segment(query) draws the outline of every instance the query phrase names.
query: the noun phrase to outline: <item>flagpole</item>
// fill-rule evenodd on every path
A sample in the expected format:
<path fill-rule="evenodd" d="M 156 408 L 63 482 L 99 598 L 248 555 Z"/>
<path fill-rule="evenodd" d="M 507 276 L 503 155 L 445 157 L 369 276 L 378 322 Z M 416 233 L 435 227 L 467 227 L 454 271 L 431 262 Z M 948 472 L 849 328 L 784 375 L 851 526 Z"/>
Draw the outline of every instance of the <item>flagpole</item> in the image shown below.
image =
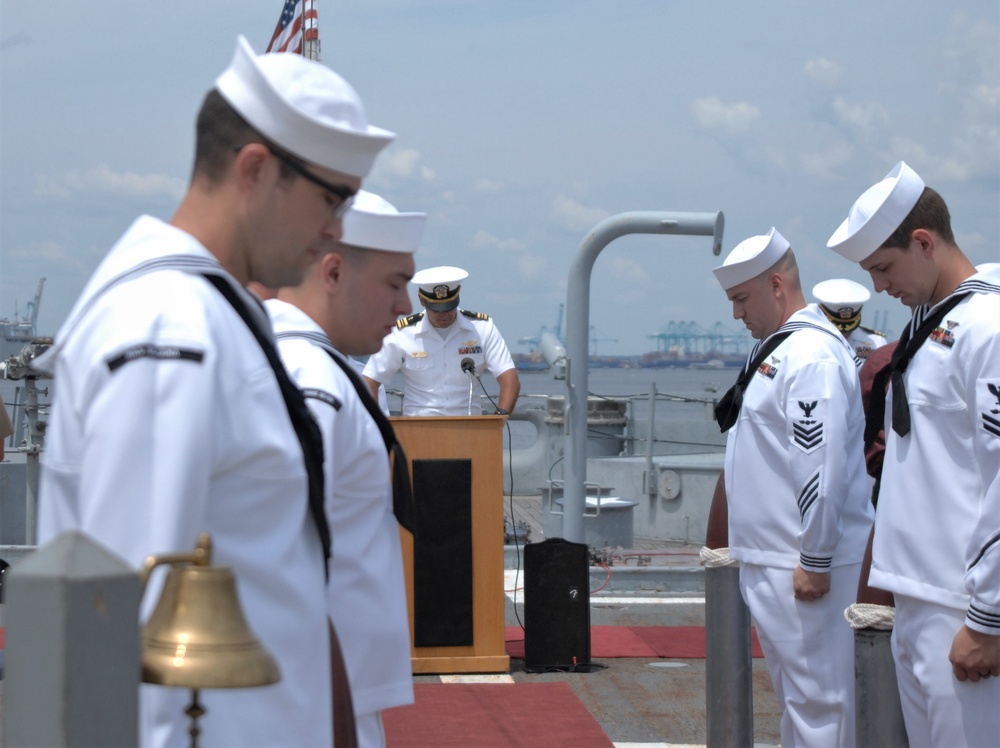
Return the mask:
<path fill-rule="evenodd" d="M 318 30 L 318 0 L 301 0 L 302 4 L 302 32 L 303 36 L 302 55 L 308 59 L 318 61 L 320 60 L 320 44 Z M 311 21 L 307 15 L 307 7 L 310 2 L 316 10 L 316 25 L 315 34 L 310 33 L 310 25 Z"/>

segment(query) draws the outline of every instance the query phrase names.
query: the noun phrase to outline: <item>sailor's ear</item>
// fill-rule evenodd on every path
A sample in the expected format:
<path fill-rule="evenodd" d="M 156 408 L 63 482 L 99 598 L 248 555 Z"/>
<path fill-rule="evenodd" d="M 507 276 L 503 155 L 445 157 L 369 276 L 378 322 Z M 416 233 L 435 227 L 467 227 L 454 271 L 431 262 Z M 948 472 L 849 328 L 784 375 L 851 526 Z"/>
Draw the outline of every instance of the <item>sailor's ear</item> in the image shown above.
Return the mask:
<path fill-rule="evenodd" d="M 237 180 L 242 186 L 257 182 L 262 177 L 269 166 L 276 168 L 271 162 L 270 153 L 262 143 L 248 143 L 239 150 L 236 154 L 233 167 Z"/>
<path fill-rule="evenodd" d="M 346 261 L 342 253 L 334 250 L 324 254 L 320 259 L 320 273 L 324 287 L 328 293 L 335 292 L 345 280 L 345 272 Z"/>

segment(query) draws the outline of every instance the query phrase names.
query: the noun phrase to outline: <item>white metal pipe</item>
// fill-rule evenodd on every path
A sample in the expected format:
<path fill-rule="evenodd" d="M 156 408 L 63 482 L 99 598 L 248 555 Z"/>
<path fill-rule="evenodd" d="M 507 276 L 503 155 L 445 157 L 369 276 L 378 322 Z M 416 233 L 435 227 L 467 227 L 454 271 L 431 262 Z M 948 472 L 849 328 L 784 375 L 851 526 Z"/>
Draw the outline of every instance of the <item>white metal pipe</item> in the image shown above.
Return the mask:
<path fill-rule="evenodd" d="M 720 255 L 724 220 L 723 212 L 713 213 L 629 212 L 609 217 L 596 225 L 584 239 L 570 268 L 567 293 L 566 346 L 567 351 L 565 421 L 568 437 L 565 448 L 563 538 L 573 542 L 584 542 L 583 514 L 585 507 L 586 451 L 588 374 L 588 350 L 590 281 L 594 263 L 600 252 L 614 239 L 630 234 L 703 235 L 713 236 L 713 254 Z"/>

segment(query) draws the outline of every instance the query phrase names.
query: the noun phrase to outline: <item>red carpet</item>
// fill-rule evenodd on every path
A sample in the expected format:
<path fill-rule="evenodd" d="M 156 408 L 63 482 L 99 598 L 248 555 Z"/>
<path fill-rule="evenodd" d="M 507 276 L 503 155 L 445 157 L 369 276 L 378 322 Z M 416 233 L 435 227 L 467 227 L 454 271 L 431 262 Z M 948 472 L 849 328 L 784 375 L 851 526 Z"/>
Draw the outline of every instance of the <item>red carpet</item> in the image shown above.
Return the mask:
<path fill-rule="evenodd" d="M 640 658 L 704 659 L 706 646 L 704 626 L 591 626 L 591 655 L 592 659 L 633 657 Z M 520 659 L 524 659 L 524 632 L 519 626 L 506 626 L 505 631 L 506 651 L 509 656 Z M 751 631 L 752 657 L 763 658 L 755 631 Z"/>
<path fill-rule="evenodd" d="M 491 684 L 415 684 L 415 704 L 384 711 L 383 716 L 387 744 L 396 748 L 521 748 L 554 747 L 577 748 L 612 748 L 613 744 L 566 682 L 547 683 Z"/>

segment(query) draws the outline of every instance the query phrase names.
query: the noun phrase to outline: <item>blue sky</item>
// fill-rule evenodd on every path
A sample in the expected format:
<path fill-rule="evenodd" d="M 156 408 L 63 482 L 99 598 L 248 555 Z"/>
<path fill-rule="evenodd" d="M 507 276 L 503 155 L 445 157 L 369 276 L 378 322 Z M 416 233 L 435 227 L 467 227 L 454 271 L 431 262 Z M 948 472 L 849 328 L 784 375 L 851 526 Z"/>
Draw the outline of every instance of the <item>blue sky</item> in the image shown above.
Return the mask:
<path fill-rule="evenodd" d="M 659 0 L 508 2 L 478 0 L 319 0 L 323 62 L 346 77 L 363 96 L 371 122 L 400 134 L 365 185 L 405 210 L 424 210 L 431 216 L 417 268 L 449 263 L 469 270 L 462 305 L 492 314 L 514 351 L 528 349 L 516 340 L 555 325 L 572 261 L 589 229 L 605 217 L 633 210 L 725 212 L 724 254 L 743 239 L 777 226 L 796 250 L 807 290 L 828 277 L 850 277 L 871 287 L 866 275 L 824 246 L 856 197 L 903 158 L 949 201 L 959 246 L 977 263 L 1000 260 L 1000 5 L 995 0 L 826 2 L 784 0 L 752 3 Z M 202 97 L 230 61 L 238 33 L 262 52 L 280 13 L 281 0 L 172 0 L 168 3 L 55 0 L 40 4 L 0 0 L 0 318 L 24 308 L 41 276 L 47 277 L 39 321 L 42 333 L 54 333 L 100 258 L 141 212 L 169 218 L 184 192 L 193 155 L 193 120 Z M 648 337 L 672 320 L 738 326 L 710 269 L 721 263 L 707 238 L 630 237 L 609 244 L 594 265 L 590 317 L 601 353 L 639 353 L 656 347 Z M 889 331 L 897 334 L 909 311 L 881 295 L 865 306 L 868 324 L 884 314 Z"/>

